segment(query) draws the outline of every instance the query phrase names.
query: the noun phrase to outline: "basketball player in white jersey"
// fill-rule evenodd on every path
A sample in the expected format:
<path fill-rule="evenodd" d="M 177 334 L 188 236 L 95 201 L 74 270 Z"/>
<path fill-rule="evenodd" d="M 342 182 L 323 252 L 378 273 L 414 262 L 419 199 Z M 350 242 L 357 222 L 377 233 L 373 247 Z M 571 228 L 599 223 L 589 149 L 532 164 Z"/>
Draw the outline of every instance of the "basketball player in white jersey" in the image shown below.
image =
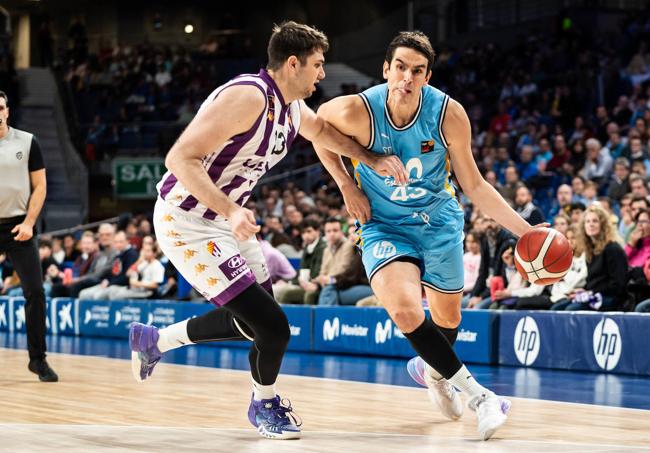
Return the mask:
<path fill-rule="evenodd" d="M 312 94 L 317 83 L 324 78 L 323 55 L 328 49 L 327 37 L 316 29 L 291 21 L 274 27 L 268 46 L 268 66 L 257 74 L 241 75 L 215 90 L 202 105 L 198 113 L 167 155 L 166 165 L 169 170 L 158 185 L 159 194 L 154 213 L 154 226 L 162 250 L 186 279 L 207 299 L 219 308 L 203 316 L 184 321 L 159 330 L 151 325 L 135 324 L 131 327 L 129 340 L 132 351 L 132 367 L 135 379 L 142 381 L 149 377 L 164 352 L 187 344 L 222 340 L 247 339 L 253 342 L 249 356 L 252 375 L 253 394 L 248 414 L 250 421 L 263 437 L 281 439 L 298 438 L 300 430 L 291 414 L 292 406 L 283 404 L 275 389 L 275 383 L 290 336 L 289 324 L 284 313 L 272 296 L 271 284 L 260 246 L 254 235 L 259 229 L 251 211 L 243 207 L 260 177 L 283 158 L 298 133 L 315 143 L 365 163 L 379 173 L 405 183 L 407 174 L 399 159 L 372 154 L 319 118 L 301 101 Z"/>

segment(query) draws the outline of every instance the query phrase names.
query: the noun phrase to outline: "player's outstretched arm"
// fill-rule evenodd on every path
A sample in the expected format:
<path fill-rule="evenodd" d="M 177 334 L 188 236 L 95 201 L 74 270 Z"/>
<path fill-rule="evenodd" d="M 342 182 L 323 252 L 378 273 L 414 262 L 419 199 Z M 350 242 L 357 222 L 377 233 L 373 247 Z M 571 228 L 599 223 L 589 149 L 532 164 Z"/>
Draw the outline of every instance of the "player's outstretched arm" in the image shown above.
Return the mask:
<path fill-rule="evenodd" d="M 443 133 L 448 143 L 448 147 L 456 176 L 464 192 L 475 205 L 479 206 L 481 210 L 507 229 L 517 236 L 521 236 L 532 227 L 523 218 L 519 216 L 493 187 L 483 179 L 475 163 L 471 150 L 471 129 L 469 120 L 465 111 L 461 105 L 454 100 L 450 100 L 443 124 Z"/>
<path fill-rule="evenodd" d="M 266 99 L 258 88 L 246 85 L 229 87 L 222 91 L 213 102 L 196 115 L 168 153 L 165 162 L 166 166 L 194 197 L 207 207 L 230 220 L 236 237 L 241 240 L 248 238 L 260 228 L 255 223 L 253 214 L 236 204 L 213 183 L 202 163 L 203 157 L 215 151 L 231 138 L 250 129 L 265 108 Z"/>
<path fill-rule="evenodd" d="M 312 142 L 319 158 L 336 183 L 343 196 L 346 207 L 349 213 L 356 218 L 363 224 L 369 220 L 371 216 L 370 205 L 365 195 L 356 185 L 353 179 L 348 173 L 340 155 L 329 150 L 316 142 Z M 350 96 L 339 97 L 321 105 L 318 111 L 318 116 L 335 127 L 343 133 L 353 137 L 357 137 L 357 123 L 361 122 L 354 109 L 354 97 Z"/>
<path fill-rule="evenodd" d="M 406 171 L 401 161 L 396 156 L 380 156 L 365 149 L 358 143 L 348 137 L 346 131 L 334 126 L 313 112 L 305 103 L 301 100 L 301 119 L 300 134 L 314 144 L 333 152 L 363 163 L 367 165 L 380 175 L 394 177 L 398 184 L 406 184 L 408 179 Z M 337 103 L 348 102 L 355 96 L 346 96 L 339 102 L 340 97 L 329 102 Z"/>

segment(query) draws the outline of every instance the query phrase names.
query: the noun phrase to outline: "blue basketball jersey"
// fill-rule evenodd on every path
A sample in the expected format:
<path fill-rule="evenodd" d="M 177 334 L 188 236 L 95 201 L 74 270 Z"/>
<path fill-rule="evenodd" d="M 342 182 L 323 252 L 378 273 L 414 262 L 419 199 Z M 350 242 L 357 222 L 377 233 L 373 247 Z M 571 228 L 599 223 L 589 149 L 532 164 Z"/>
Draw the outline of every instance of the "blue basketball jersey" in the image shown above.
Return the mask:
<path fill-rule="evenodd" d="M 402 127 L 398 127 L 391 121 L 387 105 L 388 89 L 386 83 L 370 88 L 359 94 L 369 112 L 371 123 L 370 144 L 366 147 L 375 153 L 398 156 L 404 164 L 409 175 L 409 184 L 405 186 L 396 186 L 392 177 L 387 178 L 379 175 L 362 163 L 355 162 L 355 179 L 368 198 L 371 205 L 373 221 L 388 222 L 392 224 L 403 224 L 422 223 L 417 218 L 422 212 L 426 212 L 455 196 L 455 189 L 451 180 L 451 161 L 442 129 L 442 123 L 449 100 L 449 96 L 428 84 L 421 91 L 417 111 L 411 122 Z"/>

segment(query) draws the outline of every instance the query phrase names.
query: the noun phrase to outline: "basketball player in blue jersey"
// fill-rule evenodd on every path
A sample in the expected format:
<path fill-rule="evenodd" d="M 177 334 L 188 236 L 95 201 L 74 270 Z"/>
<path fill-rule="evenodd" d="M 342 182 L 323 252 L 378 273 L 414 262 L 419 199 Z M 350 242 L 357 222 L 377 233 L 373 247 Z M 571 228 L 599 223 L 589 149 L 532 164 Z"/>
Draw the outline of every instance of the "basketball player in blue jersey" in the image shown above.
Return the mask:
<path fill-rule="evenodd" d="M 148 378 L 164 352 L 189 344 L 222 340 L 249 340 L 253 342 L 249 355 L 253 390 L 248 417 L 263 438 L 292 439 L 300 436 L 300 429 L 289 416 L 293 408 L 282 404 L 274 386 L 290 336 L 289 324 L 285 314 L 272 296 L 271 283 L 261 249 L 254 235 L 259 230 L 252 212 L 243 207 L 260 177 L 287 154 L 287 149 L 298 133 L 327 149 L 333 149 L 373 167 L 380 174 L 406 182 L 406 172 L 400 160 L 393 156 L 383 157 L 369 152 L 318 117 L 302 100 L 312 94 L 317 83 L 324 78 L 323 55 L 328 49 L 328 40 L 322 32 L 302 24 L 287 22 L 275 27 L 268 46 L 268 66 L 257 74 L 242 75 L 216 89 L 203 104 L 196 116 L 168 153 L 165 163 L 169 170 L 158 186 L 159 195 L 154 212 L 154 224 L 161 249 L 180 272 L 200 293 L 219 308 L 199 317 L 177 323 L 162 329 L 137 323 L 130 327 L 129 341 L 132 352 L 132 372 L 139 382 Z"/>
<path fill-rule="evenodd" d="M 486 213 L 519 237 L 531 228 L 481 176 L 472 157 L 470 123 L 462 106 L 447 95 L 428 84 L 435 53 L 428 39 L 422 32 L 401 32 L 388 46 L 382 73 L 387 82 L 369 89 L 360 94 L 336 98 L 321 106 L 318 115 L 377 154 L 398 156 L 405 165 L 409 179 L 406 185 L 374 173 L 363 163 L 354 161 L 354 180 L 347 172 L 340 156 L 315 145 L 318 155 L 339 186 L 349 211 L 362 225 L 358 231 L 364 264 L 372 289 L 395 323 L 405 335 L 419 356 L 410 363 L 410 372 L 419 382 L 429 387 L 429 395 L 448 418 L 457 419 L 462 415 L 463 406 L 454 386 L 468 395 L 468 407 L 477 413 L 479 434 L 486 441 L 505 421 L 510 402 L 500 398 L 477 382 L 456 356 L 452 348 L 461 318 L 461 298 L 463 290 L 463 215 L 451 178 L 452 165 L 465 194 Z M 426 319 L 421 300 L 423 285 L 429 303 L 432 320 Z"/>

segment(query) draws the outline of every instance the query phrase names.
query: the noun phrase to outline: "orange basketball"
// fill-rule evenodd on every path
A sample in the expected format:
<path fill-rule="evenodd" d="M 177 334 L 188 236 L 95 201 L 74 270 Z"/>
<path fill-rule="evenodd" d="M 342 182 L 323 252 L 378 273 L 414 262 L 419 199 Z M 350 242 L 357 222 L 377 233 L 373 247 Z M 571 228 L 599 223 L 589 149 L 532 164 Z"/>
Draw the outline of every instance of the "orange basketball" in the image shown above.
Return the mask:
<path fill-rule="evenodd" d="M 552 284 L 562 279 L 568 271 L 572 263 L 573 255 L 571 247 L 564 235 L 554 229 L 544 228 L 537 228 L 524 234 L 519 240 L 515 248 L 515 266 L 524 279 L 532 283 L 543 285 Z"/>

